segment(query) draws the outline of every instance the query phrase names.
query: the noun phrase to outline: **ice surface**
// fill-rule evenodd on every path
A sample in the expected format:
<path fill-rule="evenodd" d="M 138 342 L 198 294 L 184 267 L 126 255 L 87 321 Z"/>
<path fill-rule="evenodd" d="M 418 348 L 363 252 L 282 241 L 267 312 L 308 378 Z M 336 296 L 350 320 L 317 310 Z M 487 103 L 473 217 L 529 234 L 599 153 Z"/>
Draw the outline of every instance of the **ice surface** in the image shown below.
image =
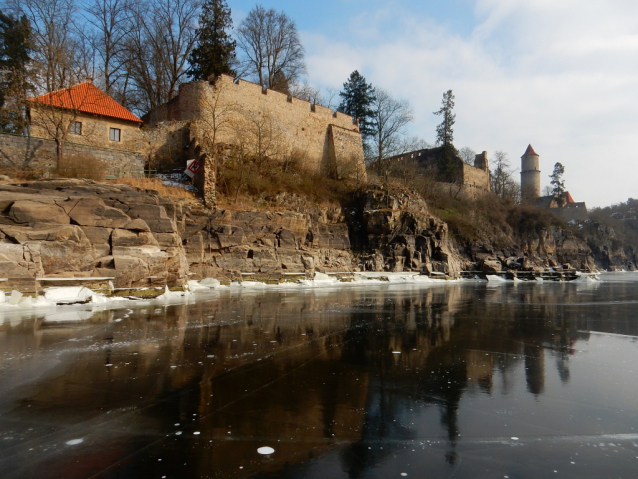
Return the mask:
<path fill-rule="evenodd" d="M 502 276 L 494 275 L 488 275 L 487 278 L 488 282 L 491 283 L 504 283 L 508 281 L 506 279 L 501 277 Z"/>
<path fill-rule="evenodd" d="M 58 304 L 67 303 L 65 304 L 84 302 L 88 301 L 95 293 L 91 290 L 83 286 L 71 286 L 69 287 L 58 287 L 46 288 L 44 296 L 47 301 Z"/>

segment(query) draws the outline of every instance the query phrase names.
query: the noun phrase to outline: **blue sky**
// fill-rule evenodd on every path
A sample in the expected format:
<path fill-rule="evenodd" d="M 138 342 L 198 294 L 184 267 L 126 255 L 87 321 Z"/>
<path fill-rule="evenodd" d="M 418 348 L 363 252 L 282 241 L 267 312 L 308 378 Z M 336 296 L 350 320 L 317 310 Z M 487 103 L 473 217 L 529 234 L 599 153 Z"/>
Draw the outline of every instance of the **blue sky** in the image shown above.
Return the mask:
<path fill-rule="evenodd" d="M 392 95 L 409 101 L 416 115 L 409 132 L 432 142 L 438 118 L 431 113 L 439 108 L 443 92 L 452 88 L 456 97 L 455 145 L 488 152 L 490 158 L 496 150 L 508 152 L 513 167 L 520 167 L 520 157 L 530 142 L 540 155 L 543 185 L 547 185 L 555 162 L 564 163 L 566 185 L 576 201 L 586 201 L 589 206 L 603 206 L 638 197 L 638 147 L 638 2 L 634 0 L 342 0 L 306 1 L 273 0 L 261 2 L 264 7 L 285 11 L 296 23 L 306 51 L 309 84 L 323 88 L 340 88 L 351 72 L 357 69 L 374 85 L 388 90 Z M 236 25 L 256 3 L 244 0 L 228 0 Z"/>

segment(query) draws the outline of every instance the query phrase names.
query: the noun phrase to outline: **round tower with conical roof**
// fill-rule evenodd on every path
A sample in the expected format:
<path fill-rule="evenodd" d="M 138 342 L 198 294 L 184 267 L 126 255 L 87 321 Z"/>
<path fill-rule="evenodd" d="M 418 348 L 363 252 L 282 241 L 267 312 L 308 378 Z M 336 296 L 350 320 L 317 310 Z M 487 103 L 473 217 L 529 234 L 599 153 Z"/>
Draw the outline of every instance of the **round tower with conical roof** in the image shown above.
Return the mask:
<path fill-rule="evenodd" d="M 541 196 L 539 157 L 530 144 L 521 159 L 521 197 L 523 201 L 533 201 Z"/>

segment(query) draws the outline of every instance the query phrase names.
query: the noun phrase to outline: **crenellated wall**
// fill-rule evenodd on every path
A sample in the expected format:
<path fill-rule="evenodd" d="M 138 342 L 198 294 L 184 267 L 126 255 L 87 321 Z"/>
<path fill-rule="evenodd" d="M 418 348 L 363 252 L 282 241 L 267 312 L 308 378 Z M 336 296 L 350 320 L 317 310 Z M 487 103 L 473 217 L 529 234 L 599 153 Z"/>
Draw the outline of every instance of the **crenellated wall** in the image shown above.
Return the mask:
<path fill-rule="evenodd" d="M 347 171 L 355 172 L 359 176 L 365 173 L 362 144 L 358 124 L 351 116 L 275 91 L 241 79 L 236 80 L 228 75 L 221 75 L 213 81 L 199 81 L 181 85 L 179 95 L 167 103 L 157 108 L 143 118 L 150 128 L 163 122 L 189 121 L 197 131 L 196 137 L 199 143 L 245 144 L 256 143 L 252 138 L 267 139 L 272 148 L 285 150 L 284 154 L 295 152 L 301 153 L 304 168 L 311 172 L 338 176 Z"/>

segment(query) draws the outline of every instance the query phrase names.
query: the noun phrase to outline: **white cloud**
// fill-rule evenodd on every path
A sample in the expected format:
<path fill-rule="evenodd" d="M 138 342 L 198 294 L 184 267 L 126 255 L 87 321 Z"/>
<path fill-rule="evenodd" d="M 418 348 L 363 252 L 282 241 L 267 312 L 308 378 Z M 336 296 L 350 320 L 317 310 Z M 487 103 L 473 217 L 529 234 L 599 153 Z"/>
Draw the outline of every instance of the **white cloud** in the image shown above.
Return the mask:
<path fill-rule="evenodd" d="M 547 183 L 554 163 L 560 160 L 566 167 L 565 177 L 568 188 L 577 201 L 587 201 L 589 205 L 607 205 L 638 195 L 633 174 L 637 172 L 634 143 L 638 126 L 638 3 L 632 0 L 477 0 L 475 4 L 477 24 L 472 32 L 453 32 L 395 2 L 389 9 L 362 13 L 354 19 L 348 32 L 337 39 L 303 31 L 310 81 L 325 86 L 340 87 L 354 69 L 359 69 L 368 81 L 410 101 L 417 114 L 413 132 L 431 141 L 438 118 L 431 113 L 439 108 L 442 92 L 454 89 L 457 104 L 456 144 L 492 153 L 498 149 L 508 151 L 515 165 L 530 142 L 541 156 L 542 178 Z"/>

